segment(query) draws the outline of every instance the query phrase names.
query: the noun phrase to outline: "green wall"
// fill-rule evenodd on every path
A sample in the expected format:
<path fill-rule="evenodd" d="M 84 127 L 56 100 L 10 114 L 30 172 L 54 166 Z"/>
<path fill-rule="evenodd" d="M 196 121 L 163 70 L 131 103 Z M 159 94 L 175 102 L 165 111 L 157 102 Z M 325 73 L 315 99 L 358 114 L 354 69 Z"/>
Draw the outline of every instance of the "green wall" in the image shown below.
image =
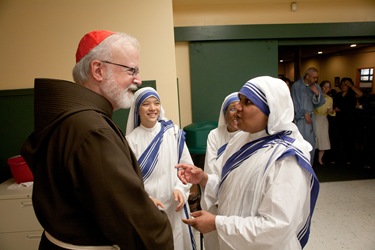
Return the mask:
<path fill-rule="evenodd" d="M 251 78 L 262 75 L 268 75 L 277 77 L 278 68 L 277 55 L 278 43 L 274 40 L 238 40 L 234 41 L 222 41 L 190 42 L 190 60 L 193 122 L 212 121 L 218 121 L 221 104 L 226 96 L 231 93 L 237 91 Z"/>
<path fill-rule="evenodd" d="M 33 89 L 21 89 L 19 90 L 6 90 L 0 91 L 0 113 L 1 117 L 0 136 L 0 142 L 1 146 L 0 151 L 0 182 L 3 182 L 11 177 L 10 170 L 7 161 L 8 158 L 19 154 L 22 143 L 32 131 L 34 126 L 33 111 L 34 104 L 33 100 Z"/>

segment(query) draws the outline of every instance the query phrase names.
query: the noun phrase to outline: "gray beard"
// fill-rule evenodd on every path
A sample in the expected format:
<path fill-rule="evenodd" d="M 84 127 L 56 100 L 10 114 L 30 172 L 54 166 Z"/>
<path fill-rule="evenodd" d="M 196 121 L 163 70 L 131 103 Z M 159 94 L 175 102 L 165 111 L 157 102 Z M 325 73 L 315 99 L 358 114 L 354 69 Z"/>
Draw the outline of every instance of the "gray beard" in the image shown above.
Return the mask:
<path fill-rule="evenodd" d="M 126 109 L 130 108 L 133 102 L 134 98 L 133 92 L 128 90 L 134 90 L 138 89 L 136 84 L 132 84 L 127 88 L 125 90 L 121 88 L 117 82 L 113 80 L 112 79 L 111 75 L 109 75 L 104 84 L 104 86 L 102 82 L 102 88 L 101 86 L 102 91 L 107 99 L 111 101 L 114 110 L 121 109 L 121 108 Z"/>

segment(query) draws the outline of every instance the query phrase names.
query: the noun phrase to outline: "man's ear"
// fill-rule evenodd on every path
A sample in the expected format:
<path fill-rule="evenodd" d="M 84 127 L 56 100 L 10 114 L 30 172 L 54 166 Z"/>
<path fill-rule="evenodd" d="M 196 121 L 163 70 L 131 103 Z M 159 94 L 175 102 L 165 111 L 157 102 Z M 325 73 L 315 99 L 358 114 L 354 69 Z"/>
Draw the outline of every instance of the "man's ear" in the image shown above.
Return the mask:
<path fill-rule="evenodd" d="M 90 64 L 90 70 L 93 78 L 97 81 L 101 82 L 104 78 L 104 74 L 103 63 L 101 61 L 97 60 L 93 60 Z"/>

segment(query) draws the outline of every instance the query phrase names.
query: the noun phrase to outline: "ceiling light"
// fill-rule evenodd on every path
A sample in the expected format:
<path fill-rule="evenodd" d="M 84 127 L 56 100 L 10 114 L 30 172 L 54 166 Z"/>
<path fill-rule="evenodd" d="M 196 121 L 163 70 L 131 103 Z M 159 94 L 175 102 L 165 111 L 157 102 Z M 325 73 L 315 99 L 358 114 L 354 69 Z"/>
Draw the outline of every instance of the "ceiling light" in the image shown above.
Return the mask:
<path fill-rule="evenodd" d="M 323 52 L 321 51 L 319 51 L 318 54 L 323 54 Z"/>
<path fill-rule="evenodd" d="M 278 62 L 282 63 L 284 61 L 282 59 Z"/>
<path fill-rule="evenodd" d="M 354 44 L 351 44 L 350 47 L 356 47 L 358 45 Z"/>

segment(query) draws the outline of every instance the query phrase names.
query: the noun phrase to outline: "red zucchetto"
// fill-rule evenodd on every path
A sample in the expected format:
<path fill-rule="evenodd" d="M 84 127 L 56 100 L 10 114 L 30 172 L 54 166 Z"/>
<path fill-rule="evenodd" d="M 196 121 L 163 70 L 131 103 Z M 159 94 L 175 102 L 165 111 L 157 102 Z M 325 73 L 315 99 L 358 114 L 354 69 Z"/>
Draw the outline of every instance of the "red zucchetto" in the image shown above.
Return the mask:
<path fill-rule="evenodd" d="M 76 63 L 77 63 L 94 48 L 98 45 L 105 39 L 111 35 L 115 33 L 115 32 L 103 30 L 95 30 L 97 31 L 92 31 L 86 34 L 81 40 L 78 46 L 76 54 Z"/>

